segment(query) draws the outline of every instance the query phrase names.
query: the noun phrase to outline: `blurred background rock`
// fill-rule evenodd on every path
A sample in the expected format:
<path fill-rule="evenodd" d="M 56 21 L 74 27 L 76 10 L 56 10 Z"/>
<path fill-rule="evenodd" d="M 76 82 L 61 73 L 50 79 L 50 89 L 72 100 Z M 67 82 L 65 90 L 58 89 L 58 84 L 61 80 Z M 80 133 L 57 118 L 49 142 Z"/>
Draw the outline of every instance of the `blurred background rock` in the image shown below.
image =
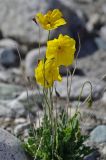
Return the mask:
<path fill-rule="evenodd" d="M 72 92 L 70 96 L 71 103 L 72 107 L 72 112 L 74 112 L 77 101 L 78 96 L 82 85 L 85 80 L 90 80 L 93 86 L 93 99 L 94 103 L 91 109 L 88 109 L 86 105 L 80 107 L 80 110 L 83 116 L 81 121 L 82 131 L 86 134 L 90 134 L 90 144 L 92 140 L 93 146 L 96 142 L 101 154 L 101 159 L 105 160 L 106 158 L 106 112 L 106 0 L 36 0 L 0 0 L 0 127 L 5 129 L 13 134 L 17 135 L 21 135 L 25 137 L 28 135 L 29 121 L 28 111 L 30 111 L 30 116 L 32 121 L 34 121 L 38 126 L 38 120 L 39 114 L 42 119 L 42 92 L 40 96 L 35 81 L 33 86 L 32 80 L 34 76 L 34 68 L 36 67 L 39 56 L 38 54 L 39 50 L 38 48 L 39 44 L 39 28 L 32 20 L 36 13 L 40 11 L 44 13 L 50 9 L 54 9 L 57 8 L 61 10 L 67 22 L 67 25 L 61 27 L 51 32 L 51 38 L 58 37 L 59 33 L 67 34 L 75 38 L 76 42 L 77 51 L 81 46 L 80 52 L 78 58 L 77 67 L 74 78 Z M 65 105 L 66 93 L 66 70 L 63 66 L 60 70 L 61 75 L 63 75 L 63 82 L 60 84 L 57 83 L 57 90 L 58 90 L 60 99 L 57 106 Z M 40 37 L 41 46 L 41 50 L 40 59 L 44 56 L 46 48 L 46 44 L 48 32 L 41 30 Z M 81 101 L 85 99 L 89 92 L 89 86 L 86 87 L 81 98 Z M 69 67 L 70 71 L 73 72 L 74 65 Z M 29 94 L 29 104 L 26 90 L 26 86 Z M 99 143 L 97 140 L 97 135 L 99 138 Z M 80 47 L 79 45 L 79 36 L 80 37 Z M 103 132 L 105 134 L 97 134 Z M 21 61 L 19 60 L 21 55 Z"/>

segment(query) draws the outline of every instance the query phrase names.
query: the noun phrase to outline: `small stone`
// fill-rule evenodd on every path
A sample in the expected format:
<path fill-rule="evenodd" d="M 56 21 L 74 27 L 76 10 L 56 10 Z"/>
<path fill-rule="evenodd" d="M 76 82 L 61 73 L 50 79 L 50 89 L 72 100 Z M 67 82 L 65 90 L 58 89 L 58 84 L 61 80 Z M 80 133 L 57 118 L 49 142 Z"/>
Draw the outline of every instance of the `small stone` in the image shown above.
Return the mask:
<path fill-rule="evenodd" d="M 19 56 L 16 50 L 7 48 L 0 48 L 0 63 L 3 67 L 8 68 L 14 67 L 18 67 L 20 63 L 19 58 Z"/>
<path fill-rule="evenodd" d="M 24 118 L 18 118 L 14 120 L 14 124 L 18 125 L 17 124 L 25 123 L 26 121 L 26 119 Z"/>
<path fill-rule="evenodd" d="M 92 15 L 91 16 L 89 20 L 86 25 L 88 31 L 91 31 L 89 32 L 93 31 L 94 27 L 98 22 L 99 24 L 100 19 L 100 15 L 96 13 Z"/>
<path fill-rule="evenodd" d="M 28 159 L 25 154 L 24 151 L 21 146 L 21 142 L 15 137 L 6 131 L 2 129 L 0 129 L 0 160 L 28 160 Z"/>
<path fill-rule="evenodd" d="M 92 142 L 101 143 L 106 142 L 106 125 L 99 125 L 101 126 L 97 126 L 90 134 L 90 141 Z"/>
<path fill-rule="evenodd" d="M 16 135 L 20 135 L 23 131 L 24 133 L 24 130 L 29 128 L 30 127 L 30 123 L 21 123 L 23 124 L 18 124 L 14 129 L 14 134 Z"/>

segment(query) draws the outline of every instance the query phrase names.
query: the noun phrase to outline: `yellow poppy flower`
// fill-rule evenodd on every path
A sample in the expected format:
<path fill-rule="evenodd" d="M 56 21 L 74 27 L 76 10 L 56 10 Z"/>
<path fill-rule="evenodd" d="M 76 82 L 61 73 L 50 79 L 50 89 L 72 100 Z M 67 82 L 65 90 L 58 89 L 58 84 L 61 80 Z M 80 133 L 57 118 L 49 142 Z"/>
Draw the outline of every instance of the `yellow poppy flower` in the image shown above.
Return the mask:
<path fill-rule="evenodd" d="M 47 42 L 47 46 L 46 57 L 48 59 L 55 58 L 57 63 L 57 66 L 63 65 L 66 66 L 71 65 L 73 63 L 75 50 L 76 50 L 75 47 L 75 40 L 72 38 L 66 35 L 64 36 L 61 34 L 60 34 L 58 39 L 51 40 Z"/>
<path fill-rule="evenodd" d="M 64 18 L 61 17 L 63 16 L 62 13 L 57 9 L 52 10 L 54 11 L 48 11 L 47 14 L 43 15 L 45 14 L 39 13 L 35 16 L 35 19 L 41 26 L 43 28 L 46 30 L 51 30 L 55 29 L 60 26 L 66 24 L 66 20 L 65 22 Z"/>
<path fill-rule="evenodd" d="M 60 75 L 59 74 L 59 68 L 57 67 L 54 59 L 50 59 L 52 60 L 46 60 L 44 63 L 44 60 L 41 60 L 38 65 L 38 66 L 35 70 L 35 74 L 36 80 L 40 85 L 46 87 L 44 88 L 48 88 L 52 86 L 53 86 L 54 81 L 59 80 L 57 81 L 61 81 L 62 79 Z"/>

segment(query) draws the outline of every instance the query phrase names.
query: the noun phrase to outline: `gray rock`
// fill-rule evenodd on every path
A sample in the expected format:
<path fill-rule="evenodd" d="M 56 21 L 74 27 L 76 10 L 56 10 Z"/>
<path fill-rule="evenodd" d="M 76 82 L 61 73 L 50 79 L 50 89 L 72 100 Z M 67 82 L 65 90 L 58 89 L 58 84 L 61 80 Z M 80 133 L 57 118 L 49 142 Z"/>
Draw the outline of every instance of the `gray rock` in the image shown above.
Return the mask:
<path fill-rule="evenodd" d="M 8 69 L 8 70 L 3 68 L 0 72 L 0 82 L 14 84 L 12 83 L 19 84 L 23 84 L 26 82 L 23 82 L 23 74 L 20 68 L 14 68 Z"/>
<path fill-rule="evenodd" d="M 0 48 L 0 63 L 3 67 L 7 68 L 14 67 L 18 67 L 20 63 L 19 56 L 16 50 L 16 49 L 2 48 Z"/>
<path fill-rule="evenodd" d="M 11 117 L 15 117 L 16 118 L 21 116 L 25 116 L 26 115 L 26 111 L 24 105 L 16 100 L 12 100 L 12 101 L 7 104 L 9 105 L 7 105 L 11 112 Z"/>
<path fill-rule="evenodd" d="M 16 39 L 20 40 L 20 41 L 25 43 L 26 42 L 33 42 L 38 41 L 38 36 L 39 38 L 38 32 L 38 28 L 34 23 L 32 20 L 37 12 L 41 11 L 45 12 L 45 8 L 47 8 L 47 3 L 44 1 L 43 0 L 40 4 L 38 1 L 30 1 L 29 3 L 29 0 L 13 0 L 7 1 L 9 0 L 3 0 L 5 1 L 0 0 L 0 22 L 1 26 L 0 27 L 2 31 L 4 36 L 7 37 L 13 37 Z M 41 38 L 43 42 L 46 38 L 45 37 L 45 33 L 44 31 L 41 37 Z M 4 19 L 5 16 L 5 21 Z"/>
<path fill-rule="evenodd" d="M 72 82 L 72 86 L 70 95 L 70 99 L 73 100 L 78 100 L 78 98 L 81 92 L 82 87 L 84 83 L 90 81 L 92 85 L 92 98 L 95 99 L 100 99 L 102 97 L 104 90 L 104 88 L 105 84 L 99 80 L 94 78 L 81 77 L 75 76 L 74 75 Z M 64 77 L 62 81 L 63 82 L 56 82 L 56 89 L 60 96 L 60 97 L 65 98 L 67 97 L 67 78 Z M 89 95 L 91 90 L 90 89 L 90 85 L 87 83 L 84 88 L 81 96 L 81 100 L 85 99 Z M 70 85 L 70 81 L 69 79 L 69 83 Z"/>
<path fill-rule="evenodd" d="M 101 143 L 106 142 L 106 125 L 99 125 L 101 126 L 97 126 L 90 134 L 90 141 L 92 142 Z"/>
<path fill-rule="evenodd" d="M 59 67 L 59 71 L 61 76 L 67 76 L 67 73 L 70 74 L 71 73 L 72 74 L 74 70 L 74 67 L 71 65 L 66 68 L 65 66 L 61 66 Z M 82 69 L 76 68 L 75 73 L 74 71 L 74 75 L 80 76 L 84 76 L 85 74 Z M 68 71 L 69 72 L 67 72 L 67 71 Z"/>
<path fill-rule="evenodd" d="M 3 103 L 0 103 L 0 117 L 2 117 L 2 118 L 7 116 L 8 117 L 12 116 L 11 115 L 11 112 L 9 108 Z"/>
<path fill-rule="evenodd" d="M 3 100 L 9 99 L 7 100 L 12 99 L 18 96 L 24 89 L 22 86 L 9 84 L 1 83 L 0 84 L 0 98 L 1 100 L 5 99 Z"/>
<path fill-rule="evenodd" d="M 99 37 L 100 38 L 95 38 L 95 41 L 98 46 L 99 50 L 100 49 L 106 50 L 106 41 Z"/>
<path fill-rule="evenodd" d="M 22 124 L 18 124 L 14 129 L 14 134 L 18 136 L 19 135 L 23 132 L 25 131 L 23 130 L 26 130 L 27 128 L 27 131 L 30 126 L 30 123 L 24 123 Z"/>
<path fill-rule="evenodd" d="M 106 13 L 106 3 L 103 3 L 102 7 L 102 11 L 105 15 Z"/>
<path fill-rule="evenodd" d="M 45 55 L 46 49 L 47 48 L 43 47 L 41 48 L 40 49 L 40 56 L 39 53 L 39 49 L 34 49 L 27 53 L 27 55 L 25 61 L 25 65 L 26 75 L 30 77 L 33 77 L 34 75 L 34 70 L 38 63 L 38 60 L 44 58 Z"/>
<path fill-rule="evenodd" d="M 43 94 L 40 90 L 40 93 L 38 90 L 32 91 L 34 90 L 27 90 L 27 92 L 25 91 L 21 93 L 19 97 L 17 97 L 17 100 L 20 102 L 27 108 L 34 113 L 36 113 L 36 112 L 38 108 L 42 109 L 43 95 Z M 30 104 L 30 108 L 29 106 Z"/>
<path fill-rule="evenodd" d="M 10 117 L 14 118 L 24 116 L 26 115 L 26 112 L 24 106 L 19 102 L 15 100 L 9 101 L 5 101 L 7 100 L 3 101 L 0 101 L 0 117 L 6 117 L 4 118 L 9 117 Z"/>
<path fill-rule="evenodd" d="M 97 13 L 93 14 L 92 14 L 89 20 L 86 25 L 87 29 L 89 32 L 93 31 L 94 27 L 98 24 L 100 24 L 100 22 L 101 16 Z"/>
<path fill-rule="evenodd" d="M 14 40 L 7 38 L 0 40 L 0 48 L 6 48 L 13 49 L 17 49 L 18 48 L 19 50 L 19 44 Z"/>
<path fill-rule="evenodd" d="M 6 131 L 2 129 L 0 129 L 0 160 L 28 160 L 28 159 L 25 154 L 21 146 L 21 144 L 19 140 L 15 137 Z"/>
<path fill-rule="evenodd" d="M 105 105 L 106 103 L 106 93 L 105 91 L 101 100 Z"/>
<path fill-rule="evenodd" d="M 83 70 L 86 76 L 87 75 L 89 77 L 95 77 L 99 79 L 103 79 L 101 78 L 105 76 L 103 75 L 106 75 L 106 68 L 105 70 L 106 66 L 106 55 L 105 51 L 101 49 L 102 50 L 99 50 L 94 54 L 90 56 L 85 58 L 79 59 L 78 60 L 77 66 L 78 68 Z"/>
<path fill-rule="evenodd" d="M 100 30 L 100 35 L 102 39 L 106 41 L 106 25 L 104 25 Z"/>
<path fill-rule="evenodd" d="M 4 82 L 8 82 L 11 78 L 11 74 L 9 72 L 5 71 L 0 71 L 0 81 Z"/>

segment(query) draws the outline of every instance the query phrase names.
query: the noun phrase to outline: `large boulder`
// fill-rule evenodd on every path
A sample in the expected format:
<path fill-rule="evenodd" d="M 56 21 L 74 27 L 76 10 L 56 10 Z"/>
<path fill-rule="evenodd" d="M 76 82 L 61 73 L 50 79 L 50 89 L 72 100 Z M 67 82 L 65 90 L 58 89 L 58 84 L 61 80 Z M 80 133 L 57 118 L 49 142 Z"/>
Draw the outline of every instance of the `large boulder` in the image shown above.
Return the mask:
<path fill-rule="evenodd" d="M 0 129 L 0 160 L 28 160 L 28 159 L 25 154 L 23 149 L 22 149 L 20 141 L 15 137 L 6 131 L 2 129 Z"/>

